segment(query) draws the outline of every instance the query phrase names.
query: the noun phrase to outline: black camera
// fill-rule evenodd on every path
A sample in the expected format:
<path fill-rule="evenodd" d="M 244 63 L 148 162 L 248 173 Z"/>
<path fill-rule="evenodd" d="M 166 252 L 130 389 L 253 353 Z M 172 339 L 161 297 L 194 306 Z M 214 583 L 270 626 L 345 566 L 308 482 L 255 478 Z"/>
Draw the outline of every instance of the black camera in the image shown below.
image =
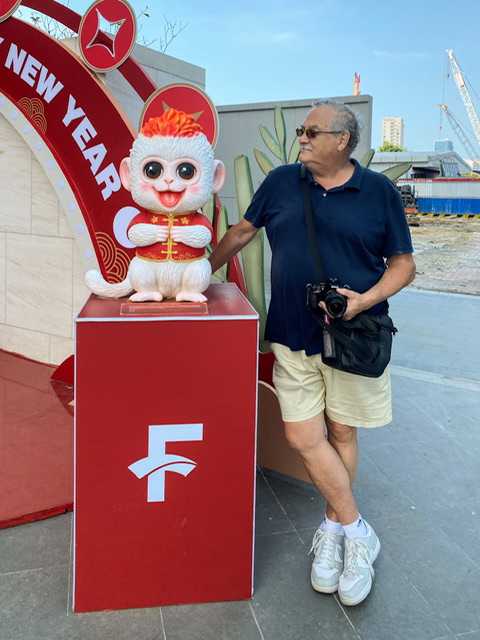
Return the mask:
<path fill-rule="evenodd" d="M 337 279 L 330 279 L 326 282 L 314 285 L 310 284 L 307 285 L 307 305 L 312 310 L 318 310 L 319 302 L 323 301 L 330 316 L 334 318 L 341 318 L 346 310 L 347 306 L 347 299 L 344 295 L 340 294 L 337 290 L 340 286 Z M 342 288 L 349 288 L 347 284 Z"/>

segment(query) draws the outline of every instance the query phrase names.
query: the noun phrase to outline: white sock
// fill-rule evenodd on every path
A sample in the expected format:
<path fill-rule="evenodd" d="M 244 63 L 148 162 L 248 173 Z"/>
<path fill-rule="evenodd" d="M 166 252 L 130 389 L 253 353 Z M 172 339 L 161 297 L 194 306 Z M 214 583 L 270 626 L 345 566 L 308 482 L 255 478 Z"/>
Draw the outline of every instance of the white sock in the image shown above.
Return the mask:
<path fill-rule="evenodd" d="M 343 535 L 344 531 L 343 527 L 341 523 L 332 521 L 325 515 L 325 516 L 319 528 L 323 531 L 330 534 L 339 535 Z"/>
<path fill-rule="evenodd" d="M 358 518 L 352 523 L 348 525 L 344 525 L 343 528 L 345 535 L 349 538 L 356 538 L 365 536 L 368 532 L 367 527 L 365 522 L 362 518 L 360 514 L 359 514 Z"/>

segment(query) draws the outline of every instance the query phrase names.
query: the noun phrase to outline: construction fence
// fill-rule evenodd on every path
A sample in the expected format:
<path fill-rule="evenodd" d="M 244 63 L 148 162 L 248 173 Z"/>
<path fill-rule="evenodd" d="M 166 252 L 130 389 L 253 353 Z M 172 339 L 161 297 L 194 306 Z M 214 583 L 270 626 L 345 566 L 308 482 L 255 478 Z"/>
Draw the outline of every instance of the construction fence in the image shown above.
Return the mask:
<path fill-rule="evenodd" d="M 417 203 L 417 215 L 464 217 L 480 217 L 480 179 L 439 178 L 437 179 L 398 179 L 397 186 L 409 185 L 413 188 Z"/>

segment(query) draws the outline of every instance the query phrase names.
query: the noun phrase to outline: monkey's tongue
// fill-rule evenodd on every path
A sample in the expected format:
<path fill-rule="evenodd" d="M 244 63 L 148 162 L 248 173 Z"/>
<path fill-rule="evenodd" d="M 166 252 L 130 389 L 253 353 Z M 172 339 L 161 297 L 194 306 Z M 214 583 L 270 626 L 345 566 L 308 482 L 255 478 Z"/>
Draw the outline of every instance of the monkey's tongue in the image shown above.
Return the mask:
<path fill-rule="evenodd" d="M 184 192 L 163 191 L 158 193 L 158 196 L 162 205 L 169 208 L 173 208 L 177 206 L 184 194 Z"/>

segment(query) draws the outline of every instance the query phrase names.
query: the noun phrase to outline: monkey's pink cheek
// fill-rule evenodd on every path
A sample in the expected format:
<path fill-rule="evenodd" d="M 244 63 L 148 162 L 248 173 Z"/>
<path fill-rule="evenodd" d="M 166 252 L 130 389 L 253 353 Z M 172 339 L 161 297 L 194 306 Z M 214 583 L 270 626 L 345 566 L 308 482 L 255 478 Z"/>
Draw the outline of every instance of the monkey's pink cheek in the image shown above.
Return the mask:
<path fill-rule="evenodd" d="M 195 195 L 201 193 L 202 189 L 202 185 L 199 183 L 195 184 L 188 187 L 188 189 L 190 193 Z"/>

